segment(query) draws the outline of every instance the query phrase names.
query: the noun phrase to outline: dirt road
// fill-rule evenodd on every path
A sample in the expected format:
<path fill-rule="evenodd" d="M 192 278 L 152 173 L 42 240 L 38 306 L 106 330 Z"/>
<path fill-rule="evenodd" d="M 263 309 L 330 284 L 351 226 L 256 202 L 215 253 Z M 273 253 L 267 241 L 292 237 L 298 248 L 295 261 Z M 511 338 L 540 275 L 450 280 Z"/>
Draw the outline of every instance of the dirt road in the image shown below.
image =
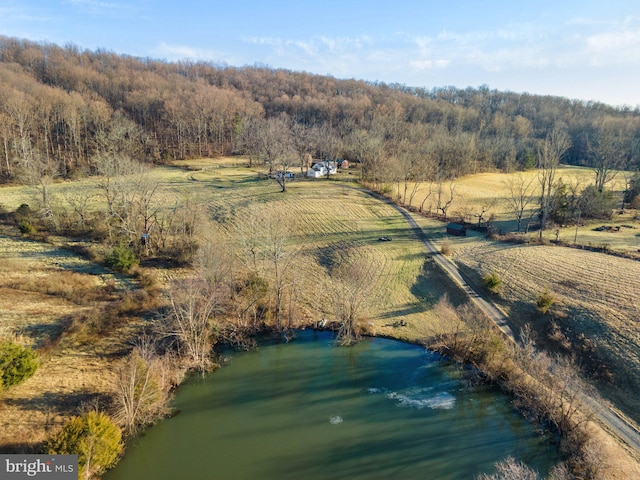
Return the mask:
<path fill-rule="evenodd" d="M 445 256 L 441 254 L 417 223 L 411 214 L 404 209 L 381 197 L 378 197 L 390 204 L 403 215 L 411 227 L 430 253 L 435 262 L 467 293 L 469 297 L 500 329 L 510 340 L 515 341 L 515 337 L 509 325 L 508 318 L 491 302 L 480 293 L 476 291 L 464 277 L 455 264 Z M 581 395 L 582 402 L 592 410 L 604 428 L 619 439 L 640 453 L 640 433 L 635 425 L 634 425 L 613 409 L 597 399 L 586 395 Z"/>

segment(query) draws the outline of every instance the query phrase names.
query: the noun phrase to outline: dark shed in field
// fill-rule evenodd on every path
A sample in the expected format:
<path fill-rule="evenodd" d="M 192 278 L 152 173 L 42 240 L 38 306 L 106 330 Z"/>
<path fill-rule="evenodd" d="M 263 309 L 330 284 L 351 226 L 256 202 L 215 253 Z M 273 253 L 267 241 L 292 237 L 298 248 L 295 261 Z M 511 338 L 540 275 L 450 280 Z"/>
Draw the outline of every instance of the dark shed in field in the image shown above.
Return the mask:
<path fill-rule="evenodd" d="M 467 228 L 463 225 L 458 223 L 449 223 L 446 228 L 447 235 L 448 234 L 458 236 L 466 236 L 466 232 Z"/>

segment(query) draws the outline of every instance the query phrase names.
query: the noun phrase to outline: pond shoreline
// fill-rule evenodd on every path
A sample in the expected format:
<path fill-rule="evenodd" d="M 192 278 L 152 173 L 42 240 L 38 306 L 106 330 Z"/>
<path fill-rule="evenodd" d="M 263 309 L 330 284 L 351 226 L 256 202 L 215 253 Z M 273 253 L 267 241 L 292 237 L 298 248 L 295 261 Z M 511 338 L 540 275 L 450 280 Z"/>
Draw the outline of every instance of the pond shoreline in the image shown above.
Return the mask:
<path fill-rule="evenodd" d="M 306 329 L 291 342 L 269 341 L 247 354 L 240 352 L 235 357 L 232 352 L 229 369 L 219 369 L 209 378 L 192 377 L 178 389 L 174 407 L 182 412 L 168 423 L 161 422 L 144 433 L 143 442 L 158 435 L 168 435 L 179 440 L 180 433 L 167 433 L 176 428 L 175 422 L 188 422 L 192 417 L 197 424 L 217 413 L 220 418 L 233 417 L 236 405 L 250 409 L 250 431 L 263 431 L 259 424 L 265 412 L 281 412 L 285 417 L 266 420 L 269 425 L 278 426 L 277 430 L 292 427 L 296 430 L 309 429 L 311 439 L 324 430 L 323 424 L 355 429 L 366 418 L 373 422 L 373 427 L 386 425 L 379 416 L 384 412 L 369 413 L 364 417 L 362 407 L 340 407 L 336 402 L 341 398 L 353 401 L 387 405 L 384 409 L 387 413 L 407 415 L 402 427 L 393 428 L 389 425 L 385 430 L 397 434 L 413 435 L 412 431 L 429 418 L 420 420 L 425 415 L 455 415 L 456 422 L 475 419 L 477 415 L 470 415 L 468 409 L 475 405 L 477 394 L 465 378 L 465 373 L 447 360 L 443 363 L 438 353 L 426 351 L 423 346 L 386 337 L 369 336 L 350 348 L 333 347 L 334 332 Z M 436 390 L 426 389 L 419 383 L 402 387 L 398 382 L 405 377 L 412 382 L 425 375 L 444 375 L 447 371 L 455 374 L 455 382 Z M 528 425 L 527 421 L 515 413 L 511 404 L 498 389 L 486 385 L 480 389 L 484 392 L 494 391 L 501 399 L 499 410 L 507 412 L 517 424 Z M 275 398 L 268 394 L 265 401 L 283 403 L 280 407 L 264 405 L 254 390 L 263 385 L 271 389 L 273 381 L 276 394 Z M 260 368 L 255 380 L 247 380 L 250 386 L 244 386 L 243 379 L 249 375 L 240 367 L 252 362 Z M 243 435 L 241 430 L 226 438 L 223 444 L 232 438 L 243 439 L 251 446 L 251 435 Z M 446 441 L 446 428 L 437 435 L 419 435 L 433 438 L 435 445 Z M 363 441 L 383 440 L 386 436 L 379 434 L 364 434 Z M 198 411 L 194 402 L 205 402 L 206 408 L 203 416 L 194 417 Z M 544 444 L 546 449 L 553 448 L 528 426 L 524 429 Z M 207 384 L 216 390 L 220 399 L 216 400 L 203 390 Z M 368 362 L 373 347 L 376 354 L 378 367 Z M 129 445 L 133 454 L 139 456 L 139 444 L 135 441 Z M 323 393 L 327 383 L 339 389 L 331 394 Z M 297 360 L 288 357 L 295 351 L 302 351 L 304 356 Z M 388 456 L 391 445 L 401 445 L 404 441 L 396 440 L 383 449 Z M 482 402 L 491 411 L 499 407 L 492 402 Z M 418 451 L 425 452 L 430 449 L 418 449 L 415 461 L 437 461 L 433 458 L 418 460 Z M 279 373 L 277 363 L 286 365 L 286 373 Z M 503 457 L 499 456 L 485 464 L 485 469 Z M 405 365 L 403 358 L 410 358 L 413 366 Z M 151 440 L 161 446 L 164 440 Z M 193 432 L 188 434 L 200 438 L 200 434 Z M 142 449 L 151 453 L 151 445 Z M 312 410 L 301 411 L 307 404 Z M 359 454 L 348 454 L 357 460 Z M 413 454 L 406 452 L 407 458 L 413 458 Z M 122 478 L 108 474 L 106 478 Z M 416 369 L 421 364 L 426 370 Z M 492 444 L 483 440 L 481 444 Z M 428 356 L 428 363 L 422 364 Z M 127 458 L 127 465 L 133 460 Z M 303 387 L 296 383 L 303 382 Z"/>

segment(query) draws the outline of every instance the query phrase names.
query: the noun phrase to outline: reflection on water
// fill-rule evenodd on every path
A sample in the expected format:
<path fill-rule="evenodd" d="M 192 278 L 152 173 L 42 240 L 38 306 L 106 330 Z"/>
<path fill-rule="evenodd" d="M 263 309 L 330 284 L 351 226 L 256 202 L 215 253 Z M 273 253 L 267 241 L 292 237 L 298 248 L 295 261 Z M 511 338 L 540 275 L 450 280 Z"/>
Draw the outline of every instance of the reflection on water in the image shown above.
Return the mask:
<path fill-rule="evenodd" d="M 181 387 L 173 405 L 180 414 L 151 428 L 129 444 L 126 457 L 105 479 L 173 480 L 178 479 L 446 479 L 471 478 L 480 473 L 493 471 L 493 463 L 510 455 L 534 467 L 544 474 L 558 461 L 558 455 L 545 439 L 513 411 L 507 397 L 491 387 L 469 387 L 459 369 L 439 363 L 436 356 L 418 347 L 384 339 L 370 339 L 350 348 L 333 346 L 330 335 L 301 331 L 295 342 L 284 345 L 268 345 L 251 352 L 233 354 L 229 365 L 205 378 L 197 377 Z"/>

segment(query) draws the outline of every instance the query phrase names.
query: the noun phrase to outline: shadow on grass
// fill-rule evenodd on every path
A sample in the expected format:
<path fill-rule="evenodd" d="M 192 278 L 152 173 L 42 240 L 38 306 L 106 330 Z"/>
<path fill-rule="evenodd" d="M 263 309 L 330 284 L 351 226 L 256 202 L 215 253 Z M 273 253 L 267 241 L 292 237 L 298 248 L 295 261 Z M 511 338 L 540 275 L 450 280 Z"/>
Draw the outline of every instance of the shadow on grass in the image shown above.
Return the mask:
<path fill-rule="evenodd" d="M 411 286 L 410 290 L 413 295 L 432 306 L 445 294 L 449 297 L 449 301 L 455 306 L 468 302 L 468 298 L 462 290 L 435 262 L 429 255 L 423 265 L 421 272 L 417 277 L 415 283 Z"/>
<path fill-rule="evenodd" d="M 59 392 L 49 391 L 27 398 L 6 398 L 2 401 L 7 405 L 18 407 L 25 411 L 25 415 L 30 411 L 35 411 L 50 414 L 70 416 L 80 414 L 83 406 L 94 405 L 98 405 L 102 408 L 108 407 L 111 403 L 110 395 L 103 393 L 92 392 L 88 390 L 78 390 L 73 392 Z"/>
<path fill-rule="evenodd" d="M 0 454 L 39 454 L 41 449 L 40 445 L 27 442 L 26 440 L 22 442 L 13 442 L 7 443 L 0 445 Z"/>
<path fill-rule="evenodd" d="M 331 242 L 340 242 L 352 244 L 359 242 L 365 244 L 393 247 L 394 243 L 389 243 L 380 239 L 384 237 L 389 238 L 391 242 L 416 241 L 416 235 L 410 227 L 404 228 L 391 228 L 363 230 L 356 232 L 352 230 L 333 231 L 330 233 L 312 234 L 311 239 L 308 234 L 301 234 L 293 236 L 292 239 L 296 244 L 311 243 L 315 241 L 317 236 L 321 241 Z"/>

